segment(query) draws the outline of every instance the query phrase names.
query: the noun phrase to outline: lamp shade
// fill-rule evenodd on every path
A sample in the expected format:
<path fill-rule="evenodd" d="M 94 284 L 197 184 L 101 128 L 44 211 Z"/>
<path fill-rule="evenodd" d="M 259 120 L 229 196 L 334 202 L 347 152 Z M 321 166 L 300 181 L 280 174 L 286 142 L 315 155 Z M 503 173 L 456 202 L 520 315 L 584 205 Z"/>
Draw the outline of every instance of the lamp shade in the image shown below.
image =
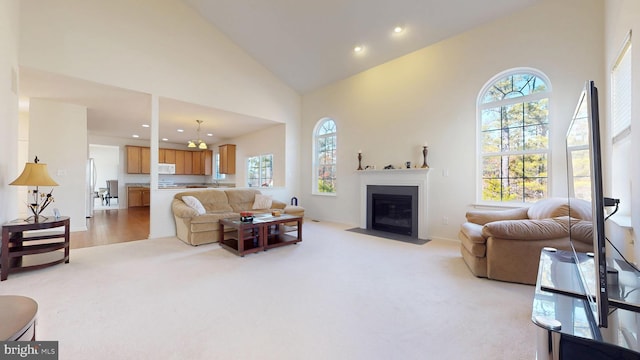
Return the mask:
<path fill-rule="evenodd" d="M 36 186 L 58 186 L 58 184 L 50 177 L 48 173 L 46 164 L 36 163 L 26 163 L 23 171 L 20 176 L 8 185 Z"/>

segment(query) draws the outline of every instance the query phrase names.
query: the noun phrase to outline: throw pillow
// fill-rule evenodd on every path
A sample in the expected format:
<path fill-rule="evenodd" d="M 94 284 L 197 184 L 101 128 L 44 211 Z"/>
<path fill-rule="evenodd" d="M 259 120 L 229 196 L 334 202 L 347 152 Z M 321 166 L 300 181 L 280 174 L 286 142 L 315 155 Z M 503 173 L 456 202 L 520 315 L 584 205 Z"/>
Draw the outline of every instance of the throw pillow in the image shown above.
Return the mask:
<path fill-rule="evenodd" d="M 253 206 L 253 209 L 270 209 L 272 205 L 272 197 L 268 195 L 256 194 Z"/>
<path fill-rule="evenodd" d="M 182 199 L 187 205 L 197 211 L 199 215 L 202 215 L 206 213 L 206 211 L 200 201 L 196 198 L 192 196 L 183 196 Z"/>

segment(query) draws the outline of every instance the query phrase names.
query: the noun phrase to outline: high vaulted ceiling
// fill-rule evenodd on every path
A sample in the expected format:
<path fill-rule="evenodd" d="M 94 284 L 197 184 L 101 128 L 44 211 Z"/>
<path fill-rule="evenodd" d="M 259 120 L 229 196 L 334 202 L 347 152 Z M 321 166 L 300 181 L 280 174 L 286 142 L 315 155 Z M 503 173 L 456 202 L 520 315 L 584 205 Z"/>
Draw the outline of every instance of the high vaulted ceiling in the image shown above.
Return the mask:
<path fill-rule="evenodd" d="M 309 92 L 476 27 L 532 5 L 543 0 L 182 0 L 283 81 L 301 94 Z M 92 134 L 128 138 L 136 133 L 144 140 L 150 138 L 148 129 L 141 126 L 150 116 L 150 100 L 148 95 L 21 67 L 20 72 L 20 98 L 40 97 L 86 106 L 88 110 L 88 131 Z M 238 131 L 249 132 L 278 124 L 271 121 L 222 111 L 169 99 L 160 99 L 162 107 L 160 137 L 167 137 L 169 142 L 182 143 L 197 136 L 195 119 L 203 119 L 202 134 L 213 133 L 215 137 L 202 139 L 209 143 L 244 135 Z M 352 49 L 358 44 L 365 49 L 357 55 Z M 403 26 L 404 32 L 393 33 L 394 26 Z M 183 128 L 185 133 L 177 133 L 176 128 Z"/>
<path fill-rule="evenodd" d="M 305 93 L 407 54 L 534 4 L 541 0 L 273 0 L 183 0 L 229 37 L 238 45 L 290 86 L 301 93 Z M 353 50 L 356 45 L 364 46 L 364 50 L 356 55 Z M 397 34 L 392 30 L 397 26 L 402 26 L 404 31 Z"/>

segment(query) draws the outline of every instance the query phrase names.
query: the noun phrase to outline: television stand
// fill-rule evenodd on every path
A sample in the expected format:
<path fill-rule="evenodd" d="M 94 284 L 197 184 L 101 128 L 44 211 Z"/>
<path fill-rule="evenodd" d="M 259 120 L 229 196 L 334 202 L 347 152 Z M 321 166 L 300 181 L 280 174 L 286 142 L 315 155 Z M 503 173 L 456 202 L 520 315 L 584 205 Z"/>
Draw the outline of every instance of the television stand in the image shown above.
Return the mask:
<path fill-rule="evenodd" d="M 591 311 L 587 296 L 584 290 L 572 252 L 544 249 L 541 253 L 532 312 L 532 321 L 538 326 L 537 343 L 537 359 L 571 359 L 578 358 L 582 360 L 640 358 L 640 275 L 623 262 L 614 260 L 610 265 L 619 272 L 618 283 L 608 286 L 610 308 L 608 318 L 609 328 L 599 328 Z M 579 266 L 583 272 L 593 274 L 593 261 L 587 254 L 578 253 Z M 595 274 L 591 278 L 595 280 Z"/>

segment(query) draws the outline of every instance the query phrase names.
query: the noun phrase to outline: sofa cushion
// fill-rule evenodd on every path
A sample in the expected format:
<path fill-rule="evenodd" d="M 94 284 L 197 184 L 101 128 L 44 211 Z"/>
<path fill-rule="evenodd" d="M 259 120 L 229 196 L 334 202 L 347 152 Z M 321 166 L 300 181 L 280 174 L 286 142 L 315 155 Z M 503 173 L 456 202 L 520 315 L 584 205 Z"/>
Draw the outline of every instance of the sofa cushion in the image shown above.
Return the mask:
<path fill-rule="evenodd" d="M 272 198 L 270 195 L 256 194 L 255 195 L 255 199 L 253 204 L 252 209 L 271 209 L 272 203 Z"/>
<path fill-rule="evenodd" d="M 252 209 L 255 197 L 256 194 L 260 194 L 260 191 L 255 189 L 228 189 L 224 191 L 227 195 L 228 203 L 234 212 L 251 211 Z"/>
<path fill-rule="evenodd" d="M 569 208 L 568 204 L 567 199 L 563 198 L 549 198 L 538 201 L 529 207 L 528 214 L 529 219 L 544 219 L 557 217 L 568 216 L 569 214 Z"/>
<path fill-rule="evenodd" d="M 206 213 L 206 211 L 202 204 L 198 199 L 193 196 L 183 196 L 182 199 L 187 205 L 197 211 L 199 215 L 202 215 Z"/>
<path fill-rule="evenodd" d="M 207 212 L 230 212 L 234 210 L 231 207 L 227 198 L 226 192 L 221 190 L 212 190 L 209 189 L 205 190 L 182 192 L 175 195 L 174 198 L 184 201 L 182 198 L 185 196 L 192 196 L 198 199 L 201 203 Z"/>
<path fill-rule="evenodd" d="M 490 222 L 501 220 L 508 220 L 527 219 L 527 208 L 515 208 L 517 209 L 501 210 L 496 211 L 486 210 L 472 210 L 467 212 L 466 215 L 467 221 L 475 224 L 484 225 Z"/>
<path fill-rule="evenodd" d="M 482 235 L 486 237 L 492 237 L 501 239 L 524 240 L 544 240 L 568 237 L 568 230 L 567 225 L 553 219 L 538 219 L 534 220 L 514 220 L 496 221 L 483 225 Z"/>

